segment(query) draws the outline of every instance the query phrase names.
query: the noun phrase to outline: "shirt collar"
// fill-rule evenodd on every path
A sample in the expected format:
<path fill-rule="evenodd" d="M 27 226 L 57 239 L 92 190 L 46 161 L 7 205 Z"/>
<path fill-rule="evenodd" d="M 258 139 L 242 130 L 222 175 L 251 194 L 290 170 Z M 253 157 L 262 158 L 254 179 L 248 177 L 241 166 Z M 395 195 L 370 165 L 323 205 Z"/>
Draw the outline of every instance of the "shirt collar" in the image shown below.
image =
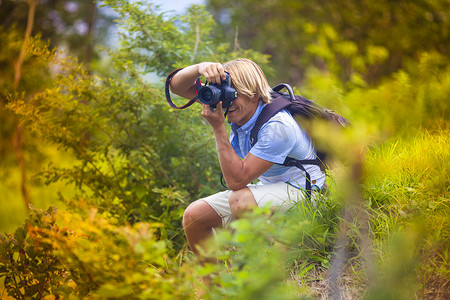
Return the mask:
<path fill-rule="evenodd" d="M 254 114 L 253 115 L 250 119 L 250 120 L 240 127 L 235 123 L 231 123 L 231 128 L 235 133 L 238 129 L 247 132 L 251 130 L 255 124 L 257 119 L 260 114 L 262 110 L 266 105 L 267 104 L 259 100 L 259 103 Z"/>

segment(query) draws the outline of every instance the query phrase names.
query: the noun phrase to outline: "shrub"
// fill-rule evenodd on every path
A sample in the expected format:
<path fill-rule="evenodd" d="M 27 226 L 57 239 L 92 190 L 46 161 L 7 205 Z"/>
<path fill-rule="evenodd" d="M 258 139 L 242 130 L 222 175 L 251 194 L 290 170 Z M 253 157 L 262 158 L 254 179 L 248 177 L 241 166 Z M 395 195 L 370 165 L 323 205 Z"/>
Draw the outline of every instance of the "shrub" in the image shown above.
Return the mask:
<path fill-rule="evenodd" d="M 137 223 L 133 226 L 128 225 L 117 227 L 98 215 L 95 209 L 91 210 L 89 217 L 84 220 L 77 214 L 56 213 L 56 209 L 50 208 L 46 211 L 32 210 L 29 219 L 11 235 L 5 236 L 1 235 L 0 254 L 0 276 L 5 276 L 5 288 L 9 295 L 17 299 L 41 299 L 48 295 L 69 297 L 74 296 L 79 298 L 86 297 L 93 299 L 118 298 L 137 299 L 176 299 L 189 298 L 193 291 L 187 273 L 181 272 L 179 267 L 170 257 L 166 241 L 155 238 L 154 231 L 162 224 L 152 223 Z"/>

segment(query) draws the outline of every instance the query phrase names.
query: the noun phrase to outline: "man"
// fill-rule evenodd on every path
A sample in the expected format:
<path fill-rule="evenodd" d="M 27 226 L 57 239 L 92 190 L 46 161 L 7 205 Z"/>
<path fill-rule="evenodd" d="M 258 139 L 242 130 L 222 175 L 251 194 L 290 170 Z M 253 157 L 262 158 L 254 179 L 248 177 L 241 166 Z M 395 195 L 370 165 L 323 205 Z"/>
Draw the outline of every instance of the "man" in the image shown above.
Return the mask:
<path fill-rule="evenodd" d="M 198 255 L 198 249 L 213 233 L 213 228 L 226 225 L 253 207 L 270 205 L 277 209 L 284 210 L 306 197 L 305 188 L 305 175 L 299 168 L 280 166 L 287 156 L 299 159 L 315 159 L 315 150 L 310 140 L 288 112 L 283 110 L 270 119 L 259 131 L 257 142 L 252 148 L 250 142 L 250 132 L 263 108 L 271 101 L 271 89 L 263 72 L 257 64 L 247 59 L 236 59 L 225 64 L 210 62 L 205 62 L 187 67 L 177 72 L 170 81 L 170 88 L 172 92 L 188 99 L 196 97 L 195 81 L 200 76 L 204 76 L 208 82 L 220 84 L 226 77 L 225 71 L 229 73 L 232 86 L 237 90 L 237 97 L 228 111 L 227 118 L 232 130 L 228 139 L 221 101 L 217 105 L 217 109 L 212 110 L 210 106 L 203 104 L 202 116 L 209 122 L 214 131 L 219 161 L 224 179 L 229 189 L 196 201 L 189 205 L 184 214 L 183 226 L 189 246 L 194 253 Z M 310 175 L 313 189 L 321 189 L 325 182 L 325 176 L 317 165 L 304 165 Z M 259 178 L 259 183 L 255 185 L 249 184 Z"/>

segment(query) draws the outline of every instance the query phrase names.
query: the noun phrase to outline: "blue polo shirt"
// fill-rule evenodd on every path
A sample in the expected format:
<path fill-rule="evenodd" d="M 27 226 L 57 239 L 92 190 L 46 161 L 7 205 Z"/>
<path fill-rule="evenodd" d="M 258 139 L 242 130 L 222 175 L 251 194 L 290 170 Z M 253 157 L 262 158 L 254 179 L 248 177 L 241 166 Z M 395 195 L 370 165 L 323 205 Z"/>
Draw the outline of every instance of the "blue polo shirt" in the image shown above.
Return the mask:
<path fill-rule="evenodd" d="M 261 184 L 269 184 L 283 181 L 299 188 L 305 188 L 306 179 L 304 172 L 295 167 L 287 167 L 277 164 L 282 164 L 287 157 L 299 159 L 312 159 L 316 158 L 316 153 L 313 145 L 310 139 L 287 110 L 282 110 L 274 116 L 265 124 L 261 128 L 258 134 L 258 141 L 252 148 L 250 141 L 250 133 L 259 115 L 266 104 L 260 101 L 260 102 L 254 114 L 249 121 L 240 127 L 231 122 L 230 142 L 237 155 L 242 159 L 249 153 L 250 153 L 260 158 L 275 163 L 272 167 L 258 178 Z M 325 175 L 318 166 L 312 165 L 303 165 L 309 174 L 310 174 L 313 188 L 319 189 L 323 187 L 325 180 Z"/>

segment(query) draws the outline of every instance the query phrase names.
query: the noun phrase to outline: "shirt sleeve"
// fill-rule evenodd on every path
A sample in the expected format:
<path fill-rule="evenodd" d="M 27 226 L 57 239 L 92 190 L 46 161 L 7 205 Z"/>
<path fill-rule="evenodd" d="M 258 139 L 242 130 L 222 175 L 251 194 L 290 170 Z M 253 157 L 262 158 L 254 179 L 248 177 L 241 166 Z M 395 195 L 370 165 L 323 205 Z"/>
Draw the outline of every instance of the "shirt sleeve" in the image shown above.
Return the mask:
<path fill-rule="evenodd" d="M 295 138 L 296 134 L 295 129 L 287 124 L 275 120 L 267 122 L 260 130 L 258 134 L 258 141 L 249 152 L 262 159 L 275 163 L 282 164 L 293 148 L 295 144 Z"/>

